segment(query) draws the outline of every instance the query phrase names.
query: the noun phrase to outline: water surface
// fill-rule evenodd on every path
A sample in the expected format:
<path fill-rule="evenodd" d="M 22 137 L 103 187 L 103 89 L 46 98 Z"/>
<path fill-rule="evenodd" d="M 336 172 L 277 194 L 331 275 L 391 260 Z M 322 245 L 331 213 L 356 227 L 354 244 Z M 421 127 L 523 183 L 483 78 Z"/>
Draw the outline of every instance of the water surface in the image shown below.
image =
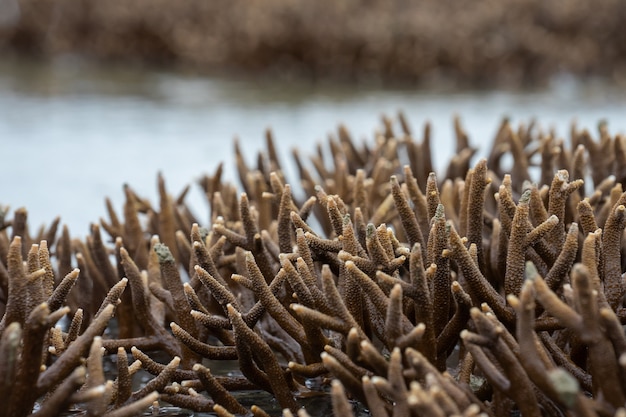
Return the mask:
<path fill-rule="evenodd" d="M 220 161 L 226 161 L 226 178 L 234 180 L 232 138 L 239 137 L 250 162 L 264 145 L 264 130 L 271 126 L 282 153 L 283 163 L 288 160 L 291 148 L 297 147 L 303 155 L 313 152 L 316 142 L 324 139 L 340 123 L 344 123 L 355 137 L 371 140 L 382 114 L 394 115 L 401 108 L 416 132 L 426 120 L 432 121 L 436 167 L 442 169 L 453 148 L 452 116 L 459 114 L 473 144 L 484 149 L 488 146 L 502 117 L 510 116 L 514 122 L 537 119 L 544 128 L 555 127 L 560 135 L 566 136 L 571 122 L 576 119 L 579 125 L 593 130 L 600 119 L 607 119 L 611 132 L 626 132 L 626 100 L 623 92 L 597 82 L 581 82 L 565 77 L 555 80 L 547 89 L 532 91 L 472 91 L 456 92 L 436 90 L 388 89 L 358 85 L 315 85 L 295 82 L 281 83 L 260 79 L 211 78 L 127 68 L 102 68 L 70 57 L 48 64 L 0 62 L 0 138 L 2 142 L 0 169 L 0 205 L 28 208 L 32 228 L 60 216 L 74 234 L 86 234 L 90 223 L 105 215 L 104 196 L 110 196 L 118 208 L 123 202 L 122 184 L 128 183 L 141 194 L 156 201 L 156 173 L 164 172 L 169 191 L 175 194 L 202 174 L 213 172 Z M 189 199 L 197 216 L 205 222 L 209 213 L 197 186 Z"/>

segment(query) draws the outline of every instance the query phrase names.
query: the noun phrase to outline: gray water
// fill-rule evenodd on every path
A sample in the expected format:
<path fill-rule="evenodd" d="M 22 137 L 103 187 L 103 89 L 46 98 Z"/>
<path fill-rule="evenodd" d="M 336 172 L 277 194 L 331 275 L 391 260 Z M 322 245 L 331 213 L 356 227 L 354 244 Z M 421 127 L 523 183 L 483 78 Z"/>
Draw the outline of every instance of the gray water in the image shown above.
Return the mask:
<path fill-rule="evenodd" d="M 291 147 L 298 147 L 302 155 L 312 153 L 316 144 L 343 122 L 356 138 L 372 140 L 375 129 L 379 127 L 381 114 L 394 115 L 402 108 L 415 131 L 419 131 L 426 120 L 432 121 L 437 168 L 442 169 L 451 152 L 453 136 L 452 116 L 459 114 L 473 144 L 484 149 L 488 146 L 502 117 L 508 115 L 515 122 L 526 122 L 535 117 L 544 128 L 554 127 L 566 137 L 571 121 L 593 130 L 600 119 L 607 119 L 611 132 L 626 132 L 626 97 L 623 90 L 592 81 L 580 82 L 564 76 L 555 80 L 545 89 L 527 92 L 511 91 L 463 91 L 392 89 L 354 85 L 315 85 L 295 82 L 281 83 L 260 79 L 210 78 L 128 68 L 105 68 L 72 58 L 66 58 L 46 65 L 20 62 L 0 62 L 0 205 L 10 205 L 12 209 L 27 206 L 32 227 L 38 227 L 59 215 L 75 235 L 87 234 L 89 224 L 105 215 L 104 197 L 108 195 L 119 208 L 123 201 L 122 184 L 128 183 L 141 194 L 156 201 L 156 173 L 163 172 L 170 192 L 176 194 L 204 173 L 213 173 L 219 161 L 226 161 L 226 177 L 234 181 L 232 138 L 238 136 L 251 163 L 264 144 L 264 130 L 271 126 L 282 153 L 283 163 L 288 160 Z M 209 213 L 197 186 L 188 200 L 198 217 L 205 221 Z"/>

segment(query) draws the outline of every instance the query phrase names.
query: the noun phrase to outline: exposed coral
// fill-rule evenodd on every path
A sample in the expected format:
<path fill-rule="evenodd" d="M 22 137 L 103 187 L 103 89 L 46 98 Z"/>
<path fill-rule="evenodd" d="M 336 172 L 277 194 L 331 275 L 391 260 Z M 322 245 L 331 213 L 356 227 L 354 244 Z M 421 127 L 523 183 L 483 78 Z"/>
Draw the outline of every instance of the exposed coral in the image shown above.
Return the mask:
<path fill-rule="evenodd" d="M 154 206 L 127 186 L 123 214 L 119 216 L 108 201 L 109 219 L 93 226 L 85 241 L 71 239 L 66 227 L 57 239 L 58 220 L 34 236 L 29 232 L 26 209 L 15 210 L 12 221 L 0 217 L 0 308 L 0 397 L 6 400 L 0 416 L 57 416 L 77 406 L 91 416 L 132 416 L 165 403 L 197 411 L 212 411 L 221 416 L 241 414 L 268 415 L 262 408 L 241 405 L 236 391 L 263 390 L 274 396 L 285 416 L 308 414 L 299 401 L 309 395 L 329 395 L 336 416 L 352 413 L 351 398 L 360 402 L 375 416 L 511 415 L 517 409 L 523 416 L 560 415 L 603 416 L 626 413 L 626 349 L 623 264 L 626 195 L 621 181 L 626 159 L 623 137 L 609 135 L 605 125 L 599 125 L 599 142 L 574 126 L 568 143 L 531 125 L 514 128 L 504 120 L 487 158 L 469 165 L 474 152 L 458 119 L 455 123 L 458 150 L 441 181 L 432 171 L 429 128 L 421 141 L 415 139 L 406 120 L 400 115 L 400 131 L 388 118 L 373 144 L 356 144 L 343 126 L 328 142 L 330 154 L 321 151 L 311 158 L 313 172 L 296 153 L 301 191 L 286 183 L 269 133 L 268 150 L 251 169 L 237 146 L 237 166 L 244 193 L 222 180 L 222 167 L 200 181 L 211 209 L 210 228 L 202 228 L 185 203 L 186 189 L 176 199 L 168 194 L 164 178 L 158 177 L 159 206 Z M 224 376 L 211 372 L 212 362 L 235 359 L 241 374 Z M 146 383 L 133 389 L 133 376 L 141 369 L 154 376 Z M 604 164 L 593 162 L 596 149 L 612 149 Z M 515 157 L 510 176 L 501 161 L 507 153 Z M 115 370 L 105 372 L 104 363 L 116 363 Z"/>

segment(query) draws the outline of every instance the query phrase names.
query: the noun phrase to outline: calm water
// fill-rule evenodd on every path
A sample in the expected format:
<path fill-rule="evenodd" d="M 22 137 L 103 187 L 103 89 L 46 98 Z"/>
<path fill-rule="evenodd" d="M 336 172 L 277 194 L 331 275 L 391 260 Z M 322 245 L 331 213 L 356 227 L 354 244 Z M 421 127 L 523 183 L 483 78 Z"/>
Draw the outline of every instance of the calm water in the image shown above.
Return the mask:
<path fill-rule="evenodd" d="M 0 168 L 0 205 L 29 208 L 31 227 L 40 226 L 59 214 L 75 234 L 86 234 L 89 223 L 105 215 L 104 196 L 110 196 L 119 208 L 123 202 L 122 185 L 128 183 L 141 193 L 156 202 L 156 172 L 164 172 L 170 192 L 175 194 L 202 174 L 212 172 L 219 161 L 232 161 L 232 138 L 240 138 L 250 161 L 264 145 L 263 132 L 270 126 L 282 150 L 284 164 L 291 148 L 298 147 L 303 155 L 312 152 L 315 144 L 343 122 L 356 137 L 371 139 L 382 113 L 393 115 L 401 108 L 406 114 L 414 130 L 418 131 L 426 119 L 433 123 L 437 164 L 440 168 L 450 153 L 453 132 L 451 120 L 455 113 L 460 115 L 473 143 L 483 148 L 487 147 L 502 116 L 509 115 L 516 122 L 537 118 L 543 127 L 556 127 L 559 133 L 566 135 L 571 121 L 577 118 L 579 125 L 594 129 L 599 119 L 607 119 L 612 132 L 626 132 L 626 97 L 623 91 L 592 82 L 581 84 L 565 77 L 554 82 L 545 90 L 521 93 L 503 91 L 449 92 L 377 89 L 372 87 L 273 83 L 265 80 L 212 79 L 158 72 L 97 67 L 74 59 L 65 59 L 50 65 L 0 62 L 0 138 L 2 145 Z M 200 219 L 207 219 L 206 206 L 196 186 L 189 202 Z M 234 170 L 227 164 L 226 177 L 234 179 Z"/>

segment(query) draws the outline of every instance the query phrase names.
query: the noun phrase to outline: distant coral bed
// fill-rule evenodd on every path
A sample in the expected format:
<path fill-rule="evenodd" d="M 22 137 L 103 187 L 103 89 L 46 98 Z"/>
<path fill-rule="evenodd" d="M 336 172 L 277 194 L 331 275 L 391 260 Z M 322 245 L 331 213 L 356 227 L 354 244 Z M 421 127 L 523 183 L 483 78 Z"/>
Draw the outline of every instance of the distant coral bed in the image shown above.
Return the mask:
<path fill-rule="evenodd" d="M 107 200 L 108 218 L 93 224 L 87 239 L 74 238 L 58 219 L 39 231 L 29 230 L 27 209 L 3 210 L 0 222 L 0 392 L 2 417 L 59 416 L 80 412 L 90 416 L 120 417 L 159 413 L 165 404 L 226 417 L 237 415 L 307 417 L 317 410 L 306 406 L 306 398 L 326 396 L 335 416 L 349 416 L 358 402 L 374 417 L 404 416 L 626 416 L 625 256 L 626 200 L 626 141 L 600 124 L 595 134 L 572 125 L 567 141 L 532 124 L 515 127 L 503 120 L 487 157 L 472 163 L 475 150 L 459 121 L 455 120 L 456 152 L 443 175 L 433 173 L 430 125 L 417 134 L 401 115 L 397 120 L 385 119 L 373 141 L 360 144 L 342 127 L 309 160 L 294 152 L 300 180 L 286 183 L 271 133 L 267 134 L 267 149 L 252 167 L 236 146 L 236 164 L 243 191 L 222 179 L 222 164 L 200 180 L 212 217 L 206 225 L 194 217 L 185 201 L 188 189 L 172 197 L 162 176 L 158 178 L 159 200 L 155 205 L 127 185 L 122 213 Z M 250 390 L 270 392 L 278 411 L 240 402 L 236 394 Z M 222 376 L 211 368 L 225 360 L 234 372 Z M 151 375 L 138 385 L 138 370 Z"/>
<path fill-rule="evenodd" d="M 460 3 L 452 0 L 414 2 L 403 0 L 340 1 L 272 0 L 253 2 L 238 0 L 180 0 L 175 2 L 164 0 L 1 0 L 0 5 L 0 49 L 46 57 L 76 53 L 101 59 L 158 63 L 207 71 L 239 70 L 247 72 L 302 76 L 317 79 L 381 80 L 387 82 L 427 83 L 443 79 L 479 86 L 536 84 L 562 72 L 583 76 L 592 74 L 624 82 L 626 68 L 626 3 L 620 0 L 513 0 L 501 1 L 481 0 Z"/>

